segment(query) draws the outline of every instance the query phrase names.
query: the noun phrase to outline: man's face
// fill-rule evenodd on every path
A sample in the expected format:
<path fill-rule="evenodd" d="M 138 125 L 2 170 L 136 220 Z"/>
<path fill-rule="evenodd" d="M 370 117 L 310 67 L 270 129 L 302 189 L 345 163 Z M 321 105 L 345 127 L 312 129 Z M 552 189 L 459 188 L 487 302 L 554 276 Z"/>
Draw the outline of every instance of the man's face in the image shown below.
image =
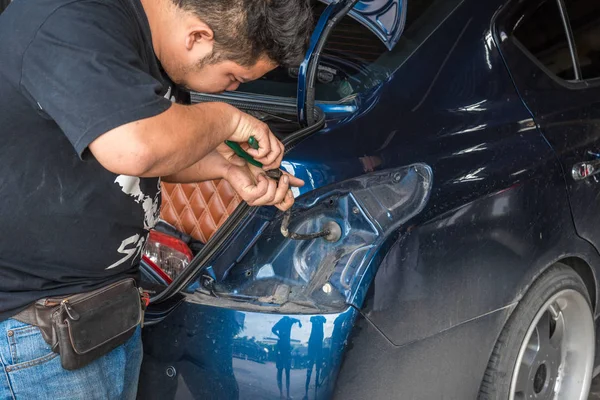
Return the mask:
<path fill-rule="evenodd" d="M 256 64 L 250 67 L 244 67 L 232 61 L 218 61 L 215 63 L 193 63 L 187 66 L 182 66 L 171 71 L 165 66 L 166 71 L 174 82 L 192 90 L 205 93 L 219 93 L 225 91 L 235 91 L 241 83 L 252 81 L 258 79 L 276 67 L 270 60 L 264 59 L 259 59 Z"/>
<path fill-rule="evenodd" d="M 198 19 L 187 14 L 183 18 L 184 22 L 170 28 L 169 34 L 164 36 L 161 44 L 159 57 L 163 67 L 171 79 L 176 83 L 195 91 L 207 93 L 216 93 L 236 90 L 240 83 L 255 80 L 277 67 L 274 63 L 266 57 L 261 57 L 253 66 L 245 67 L 233 61 L 225 60 L 215 60 L 214 52 L 214 39 L 212 30 Z"/>

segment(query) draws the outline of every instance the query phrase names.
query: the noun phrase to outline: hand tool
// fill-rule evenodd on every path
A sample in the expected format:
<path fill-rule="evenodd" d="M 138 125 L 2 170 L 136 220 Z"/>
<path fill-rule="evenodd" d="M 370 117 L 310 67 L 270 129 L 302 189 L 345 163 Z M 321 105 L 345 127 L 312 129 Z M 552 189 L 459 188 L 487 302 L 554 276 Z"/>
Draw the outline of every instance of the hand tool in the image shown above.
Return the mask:
<path fill-rule="evenodd" d="M 224 141 L 234 152 L 237 155 L 252 165 L 261 168 L 263 167 L 263 164 L 257 161 L 242 148 L 239 143 L 228 140 Z M 280 169 L 273 169 L 264 172 L 268 177 L 277 181 L 284 175 Z M 259 147 L 258 141 L 252 135 L 248 141 L 249 146 L 254 149 L 258 149 Z"/>

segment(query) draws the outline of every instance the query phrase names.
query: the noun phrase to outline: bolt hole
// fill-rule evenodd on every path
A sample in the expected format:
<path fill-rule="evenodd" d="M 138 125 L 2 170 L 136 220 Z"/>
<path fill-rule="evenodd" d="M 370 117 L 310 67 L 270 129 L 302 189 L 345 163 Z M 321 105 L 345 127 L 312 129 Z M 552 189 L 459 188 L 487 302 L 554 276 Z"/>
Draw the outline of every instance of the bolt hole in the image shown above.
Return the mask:
<path fill-rule="evenodd" d="M 538 394 L 543 390 L 546 384 L 547 376 L 547 368 L 545 364 L 541 364 L 538 368 L 534 377 L 533 385 L 534 387 L 534 391 L 537 395 Z"/>

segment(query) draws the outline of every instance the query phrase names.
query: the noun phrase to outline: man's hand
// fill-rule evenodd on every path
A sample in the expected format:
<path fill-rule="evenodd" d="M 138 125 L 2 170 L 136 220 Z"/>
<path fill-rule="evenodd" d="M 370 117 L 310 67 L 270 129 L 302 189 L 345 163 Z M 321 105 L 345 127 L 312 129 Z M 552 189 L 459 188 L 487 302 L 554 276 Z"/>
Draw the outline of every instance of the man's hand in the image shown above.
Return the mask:
<path fill-rule="evenodd" d="M 268 125 L 245 113 L 240 112 L 233 133 L 228 140 L 240 143 L 243 149 L 257 161 L 263 164 L 264 170 L 268 170 L 278 168 L 282 160 L 284 153 L 284 146 L 269 129 Z M 259 149 L 252 149 L 247 143 L 251 135 L 258 141 Z M 222 150 L 222 148 L 217 150 L 222 153 L 226 158 L 231 159 L 227 155 L 234 153 L 230 150 Z"/>
<path fill-rule="evenodd" d="M 179 183 L 190 183 L 216 179 L 224 179 L 230 183 L 233 188 L 244 201 L 253 206 L 268 205 L 273 205 L 282 210 L 287 210 L 295 202 L 289 186 L 300 187 L 305 184 L 302 180 L 284 172 L 278 184 L 275 180 L 266 177 L 264 170 L 250 165 L 240 158 L 234 155 L 226 159 L 220 152 L 214 151 L 191 167 L 174 174 L 162 178 L 164 182 Z M 224 144 L 221 149 L 229 148 Z"/>
<path fill-rule="evenodd" d="M 283 211 L 288 209 L 294 204 L 294 198 L 289 186 L 300 187 L 305 184 L 302 180 L 284 172 L 282 176 L 278 182 L 267 177 L 262 169 L 253 166 L 248 164 L 242 165 L 237 165 L 240 163 L 231 163 L 223 178 L 227 180 L 242 199 L 252 206 L 273 205 Z M 234 157 L 231 161 L 235 161 Z"/>

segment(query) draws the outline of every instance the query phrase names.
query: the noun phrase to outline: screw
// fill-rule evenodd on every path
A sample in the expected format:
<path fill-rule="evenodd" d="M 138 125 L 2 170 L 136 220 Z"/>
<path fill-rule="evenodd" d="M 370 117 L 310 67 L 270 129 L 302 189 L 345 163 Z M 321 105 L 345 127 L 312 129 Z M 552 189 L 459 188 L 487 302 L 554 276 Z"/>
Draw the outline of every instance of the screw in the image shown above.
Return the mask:
<path fill-rule="evenodd" d="M 392 177 L 393 181 L 393 182 L 397 183 L 400 182 L 400 181 L 402 177 L 401 173 L 397 172 L 395 173 L 394 173 Z"/>
<path fill-rule="evenodd" d="M 14 332 L 11 330 L 10 330 L 7 332 L 7 336 L 10 337 L 14 336 Z"/>
<path fill-rule="evenodd" d="M 352 213 L 355 214 L 359 214 L 360 210 L 359 211 L 358 206 L 357 208 L 356 206 L 352 208 Z"/>
<path fill-rule="evenodd" d="M 169 366 L 166 370 L 166 375 L 171 378 L 173 378 L 176 374 L 176 370 L 173 366 Z"/>
<path fill-rule="evenodd" d="M 323 292 L 327 294 L 331 293 L 332 289 L 332 287 L 330 283 L 325 283 L 322 288 Z"/>

